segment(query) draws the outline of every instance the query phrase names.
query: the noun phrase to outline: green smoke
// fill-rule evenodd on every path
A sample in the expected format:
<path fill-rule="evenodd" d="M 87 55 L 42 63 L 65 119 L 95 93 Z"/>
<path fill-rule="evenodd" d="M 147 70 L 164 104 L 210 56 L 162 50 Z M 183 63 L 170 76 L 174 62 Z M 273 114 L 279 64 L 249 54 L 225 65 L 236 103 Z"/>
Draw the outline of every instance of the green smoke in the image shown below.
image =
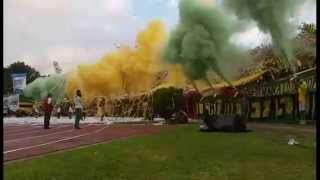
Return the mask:
<path fill-rule="evenodd" d="M 167 44 L 163 52 L 163 59 L 168 62 L 174 64 L 181 64 L 186 75 L 193 80 L 208 80 L 207 74 L 209 71 L 213 71 L 224 80 L 231 85 L 224 72 L 223 64 L 229 64 L 239 56 L 235 55 L 240 52 L 228 42 L 233 32 L 231 21 L 224 16 L 218 9 L 200 4 L 194 0 L 181 0 L 179 4 L 179 11 L 180 21 L 176 28 L 171 33 Z M 230 56 L 230 54 L 234 54 L 234 56 Z"/>
<path fill-rule="evenodd" d="M 293 55 L 292 48 L 290 42 L 289 35 L 293 32 L 294 28 L 290 25 L 289 20 L 290 17 L 298 6 L 298 4 L 305 0 L 224 0 L 223 2 L 224 6 L 228 9 L 232 11 L 237 15 L 239 19 L 254 20 L 257 24 L 260 30 L 271 35 L 274 46 L 280 55 L 281 59 L 283 65 L 294 70 L 293 65 Z"/>
<path fill-rule="evenodd" d="M 24 95 L 28 97 L 30 97 L 36 100 L 41 100 L 50 93 L 51 93 L 55 101 L 57 102 L 63 98 L 64 94 L 65 79 L 63 75 L 52 75 L 48 77 L 42 77 L 38 78 L 31 83 L 27 85 L 27 86 L 24 90 Z"/>

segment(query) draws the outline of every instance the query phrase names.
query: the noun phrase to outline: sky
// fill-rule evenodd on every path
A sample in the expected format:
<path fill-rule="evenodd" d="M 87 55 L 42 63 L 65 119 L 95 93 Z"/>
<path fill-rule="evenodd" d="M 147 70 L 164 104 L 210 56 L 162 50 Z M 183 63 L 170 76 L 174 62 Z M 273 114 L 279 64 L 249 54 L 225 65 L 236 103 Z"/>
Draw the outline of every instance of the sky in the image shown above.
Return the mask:
<path fill-rule="evenodd" d="M 35 68 L 42 74 L 49 74 L 54 73 L 53 61 L 57 61 L 65 72 L 75 68 L 78 64 L 91 63 L 95 63 L 102 56 L 122 44 L 130 44 L 133 48 L 137 32 L 143 30 L 147 23 L 153 19 L 161 19 L 166 26 L 168 32 L 175 27 L 179 20 L 178 13 L 178 0 L 95 0 L 91 1 L 85 0 L 77 0 L 73 1 L 67 0 L 4 0 L 4 46 L 3 67 L 17 61 L 23 61 Z M 264 42 L 270 41 L 270 37 L 262 32 L 254 25 L 244 32 L 234 35 L 231 39 L 234 43 L 248 48 L 252 48 Z M 306 4 L 300 7 L 292 21 L 295 24 L 300 24 L 301 22 L 316 23 L 316 8 L 315 4 L 316 0 L 307 0 Z M 221 1 L 217 0 L 217 4 Z"/>

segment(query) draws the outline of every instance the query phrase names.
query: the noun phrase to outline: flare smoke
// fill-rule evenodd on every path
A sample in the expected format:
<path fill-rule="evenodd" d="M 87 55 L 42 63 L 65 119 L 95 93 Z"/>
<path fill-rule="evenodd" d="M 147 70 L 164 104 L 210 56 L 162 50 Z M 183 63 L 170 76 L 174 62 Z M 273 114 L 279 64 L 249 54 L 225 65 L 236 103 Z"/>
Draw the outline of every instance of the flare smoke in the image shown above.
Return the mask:
<path fill-rule="evenodd" d="M 233 32 L 233 26 L 229 20 L 216 7 L 207 5 L 195 0 L 181 0 L 179 4 L 179 9 L 180 21 L 176 28 L 171 33 L 167 44 L 163 52 L 163 59 L 172 64 L 181 64 L 187 77 L 193 80 L 204 80 L 205 82 L 209 82 L 208 73 L 212 71 L 225 81 L 230 84 L 229 78 L 227 78 L 228 72 L 231 72 L 227 69 L 236 69 L 231 64 L 241 62 L 241 59 L 245 57 L 242 53 L 242 51 L 230 43 L 230 38 Z"/>

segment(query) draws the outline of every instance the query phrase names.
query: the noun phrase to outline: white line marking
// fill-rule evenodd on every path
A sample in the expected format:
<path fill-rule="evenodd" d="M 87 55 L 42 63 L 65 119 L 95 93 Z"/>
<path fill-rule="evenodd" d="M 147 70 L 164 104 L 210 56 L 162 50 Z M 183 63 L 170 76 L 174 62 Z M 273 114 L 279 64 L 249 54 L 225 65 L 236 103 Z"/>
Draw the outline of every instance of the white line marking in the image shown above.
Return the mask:
<path fill-rule="evenodd" d="M 4 143 L 9 143 L 18 141 L 23 140 L 32 139 L 40 137 L 44 137 L 58 134 L 62 134 L 63 133 L 75 131 L 75 129 L 73 129 L 69 130 L 63 131 L 51 133 L 43 135 L 33 136 L 24 138 L 20 138 L 11 140 L 4 141 Z M 92 125 L 86 125 L 88 126 L 84 126 L 87 127 Z"/>
<path fill-rule="evenodd" d="M 20 133 L 12 132 L 7 132 L 3 135 L 10 136 L 25 135 L 35 133 L 43 131 L 41 130 L 45 131 L 44 130 L 43 128 L 38 129 L 40 128 L 32 128 L 34 129 L 30 129 L 23 132 L 20 131 Z M 55 130 L 64 128 L 66 127 L 70 127 L 68 126 L 73 127 L 69 125 L 65 125 L 63 126 L 57 126 L 51 127 L 51 130 Z"/>
<path fill-rule="evenodd" d="M 5 129 L 4 127 L 4 132 L 9 133 L 15 133 L 23 131 L 28 132 L 26 131 L 34 130 L 38 130 L 39 128 L 43 129 L 43 125 L 41 126 L 26 126 L 28 127 L 24 126 L 19 126 L 19 128 L 17 127 L 14 129 Z M 65 127 L 67 125 L 62 125 L 64 126 L 51 126 L 51 128 L 61 127 Z"/>
<path fill-rule="evenodd" d="M 40 137 L 44 137 L 52 135 L 64 133 L 69 132 L 75 131 L 74 130 L 73 128 L 72 130 L 62 131 L 48 134 L 44 135 L 33 136 L 24 138 L 20 138 L 6 141 L 3 142 L 5 143 L 9 143 L 18 141 L 23 140 L 31 139 Z"/>
<path fill-rule="evenodd" d="M 49 142 L 36 145 L 30 146 L 25 147 L 11 150 L 5 151 L 4 154 L 8 154 L 9 153 L 18 151 L 23 150 L 31 149 L 37 147 L 39 147 L 47 145 L 54 144 L 60 142 L 69 140 L 85 136 L 92 134 L 97 133 L 103 130 L 109 126 L 106 126 L 104 127 L 92 132 L 83 134 L 81 135 L 71 137 L 62 139 L 55 141 L 51 141 Z"/>

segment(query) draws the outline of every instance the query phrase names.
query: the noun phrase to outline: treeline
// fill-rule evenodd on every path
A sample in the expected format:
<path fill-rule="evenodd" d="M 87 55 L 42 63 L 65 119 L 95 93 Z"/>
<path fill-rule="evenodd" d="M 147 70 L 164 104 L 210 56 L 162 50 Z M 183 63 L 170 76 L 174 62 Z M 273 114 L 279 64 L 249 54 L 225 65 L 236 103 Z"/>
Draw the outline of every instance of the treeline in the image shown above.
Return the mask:
<path fill-rule="evenodd" d="M 27 83 L 29 83 L 36 79 L 36 78 L 40 77 L 40 73 L 32 67 L 28 65 L 23 62 L 17 61 L 19 62 L 16 62 L 7 66 L 8 67 L 4 67 L 3 76 L 3 88 L 4 94 L 11 94 L 13 91 L 13 86 L 11 76 L 11 74 L 20 73 L 26 73 L 27 75 Z"/>

